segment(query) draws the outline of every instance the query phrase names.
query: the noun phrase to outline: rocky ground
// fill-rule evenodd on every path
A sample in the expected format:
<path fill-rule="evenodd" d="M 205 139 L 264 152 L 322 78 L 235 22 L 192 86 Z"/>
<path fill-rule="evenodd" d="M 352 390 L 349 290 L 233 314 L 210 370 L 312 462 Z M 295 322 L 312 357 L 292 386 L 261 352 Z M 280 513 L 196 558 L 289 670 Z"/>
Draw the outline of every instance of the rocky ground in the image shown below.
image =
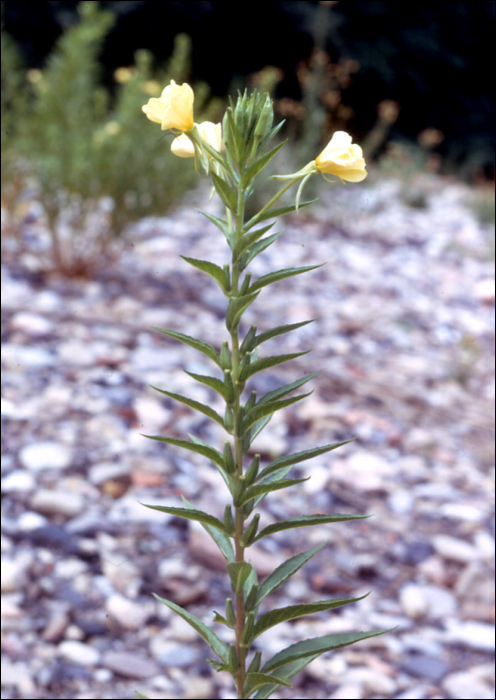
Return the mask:
<path fill-rule="evenodd" d="M 257 376 L 252 383 L 262 392 L 322 367 L 310 398 L 278 414 L 253 445 L 264 459 L 355 436 L 356 442 L 294 468 L 294 476 L 313 476 L 308 482 L 264 500 L 264 523 L 308 512 L 374 513 L 370 519 L 290 532 L 263 539 L 251 558 L 261 578 L 284 559 L 321 541 L 329 544 L 269 600 L 271 606 L 372 593 L 358 604 L 282 625 L 258 639 L 265 656 L 303 638 L 337 632 L 398 626 L 393 632 L 319 658 L 274 698 L 494 698 L 494 447 L 493 442 L 494 240 L 491 226 L 479 224 L 467 202 L 471 192 L 462 184 L 423 175 L 416 184 L 370 178 L 363 185 L 329 186 L 319 204 L 288 220 L 284 236 L 254 263 L 254 272 L 327 261 L 327 266 L 266 289 L 245 318 L 262 329 L 315 317 L 316 322 L 266 345 L 269 354 L 314 348 L 310 354 Z M 2 518 L 2 698 L 132 698 L 136 689 L 153 698 L 234 698 L 230 676 L 213 673 L 205 660 L 212 653 L 194 631 L 150 595 L 154 591 L 187 608 L 208 623 L 230 593 L 222 560 L 201 528 L 143 507 L 138 502 L 180 505 L 182 494 L 199 507 L 221 516 L 227 498 L 220 478 L 204 459 L 141 437 L 140 433 L 185 436 L 189 432 L 219 446 L 222 431 L 183 406 L 161 398 L 148 383 L 216 404 L 216 398 L 181 370 L 210 372 L 203 356 L 151 329 L 152 325 L 180 330 L 220 346 L 225 302 L 215 285 L 180 259 L 180 253 L 225 262 L 225 243 L 219 231 L 189 205 L 166 218 L 140 222 L 118 264 L 86 282 L 37 272 L 36 258 L 7 241 L 3 267 Z M 25 239 L 44 242 L 45 231 L 34 215 L 25 226 Z M 203 189 L 192 196 L 193 205 L 220 213 Z M 222 626 L 214 624 L 217 634 L 230 641 Z"/>

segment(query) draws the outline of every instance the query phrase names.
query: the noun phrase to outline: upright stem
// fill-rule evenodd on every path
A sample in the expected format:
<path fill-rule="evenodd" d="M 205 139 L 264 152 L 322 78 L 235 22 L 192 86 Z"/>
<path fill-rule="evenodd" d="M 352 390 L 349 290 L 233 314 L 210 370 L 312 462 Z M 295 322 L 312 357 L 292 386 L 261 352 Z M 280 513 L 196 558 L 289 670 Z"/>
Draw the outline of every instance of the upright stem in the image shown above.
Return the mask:
<path fill-rule="evenodd" d="M 236 470 L 235 481 L 236 487 L 243 470 L 242 436 L 240 434 L 240 400 L 241 394 L 239 378 L 240 356 L 238 323 L 231 331 L 232 363 L 232 374 L 235 396 L 233 411 L 234 442 Z M 244 685 L 246 672 L 245 667 L 246 657 L 246 649 L 240 644 L 245 622 L 244 592 L 236 596 L 236 647 L 239 664 L 239 670 L 236 682 L 237 686 L 238 698 L 242 698 L 242 690 Z M 236 562 L 244 562 L 244 549 L 240 542 L 243 533 L 244 521 L 243 507 L 235 507 L 235 546 Z M 240 181 L 238 188 L 238 196 L 236 218 L 235 243 L 242 235 L 242 229 L 244 221 L 244 191 Z M 232 264 L 232 297 L 237 296 L 239 291 L 239 271 L 235 264 L 233 253 Z"/>

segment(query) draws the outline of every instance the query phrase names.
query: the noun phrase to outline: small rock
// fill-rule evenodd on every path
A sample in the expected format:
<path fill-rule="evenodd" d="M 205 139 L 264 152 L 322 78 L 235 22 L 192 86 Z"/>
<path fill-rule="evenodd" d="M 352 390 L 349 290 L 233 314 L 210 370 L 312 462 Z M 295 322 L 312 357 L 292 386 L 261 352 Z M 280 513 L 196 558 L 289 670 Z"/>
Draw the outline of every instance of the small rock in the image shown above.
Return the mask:
<path fill-rule="evenodd" d="M 97 486 L 109 480 L 116 479 L 129 476 L 131 471 L 130 466 L 120 461 L 118 462 L 104 462 L 92 465 L 89 470 L 89 478 L 92 484 L 97 485 Z"/>
<path fill-rule="evenodd" d="M 45 442 L 40 442 L 25 446 L 19 451 L 19 458 L 21 462 L 26 468 L 34 471 L 52 468 L 61 469 L 67 468 L 71 462 L 71 451 L 64 445 L 54 441 L 47 441 Z"/>
<path fill-rule="evenodd" d="M 472 675 L 469 670 L 457 673 L 451 674 L 445 678 L 442 685 L 449 698 L 462 700 L 468 698 L 475 700 L 494 700 L 494 691 Z"/>
<path fill-rule="evenodd" d="M 480 280 L 476 285 L 475 290 L 476 297 L 481 301 L 485 303 L 491 304 L 495 302 L 496 292 L 496 280 L 489 278 Z"/>
<path fill-rule="evenodd" d="M 43 513 L 60 515 L 70 518 L 77 516 L 83 511 L 85 504 L 83 496 L 77 493 L 47 489 L 39 489 L 33 496 L 31 500 L 31 507 L 35 510 Z"/>
<path fill-rule="evenodd" d="M 73 640 L 65 640 L 57 646 L 59 654 L 69 661 L 86 666 L 98 664 L 100 657 L 99 651 L 89 645 L 79 641 Z"/>
<path fill-rule="evenodd" d="M 186 700 L 203 700 L 207 698 L 212 698 L 213 690 L 211 679 L 199 676 L 189 676 L 185 685 L 182 697 Z"/>
<path fill-rule="evenodd" d="M 449 669 L 449 664 L 441 659 L 423 654 L 412 654 L 404 656 L 400 662 L 401 669 L 410 675 L 437 683 L 445 676 Z"/>
<path fill-rule="evenodd" d="M 400 600 L 407 615 L 415 619 L 426 615 L 430 618 L 436 619 L 452 616 L 456 614 L 458 607 L 457 601 L 453 594 L 440 586 L 416 584 L 407 584 L 401 589 L 400 596 Z"/>
<path fill-rule="evenodd" d="M 432 543 L 436 552 L 446 559 L 464 563 L 470 562 L 476 560 L 478 557 L 478 553 L 476 548 L 463 540 L 447 535 L 441 534 L 433 537 L 432 539 Z"/>
<path fill-rule="evenodd" d="M 346 684 L 339 687 L 330 697 L 331 700 L 348 700 L 352 699 L 361 700 L 364 698 L 363 689 L 360 685 L 354 685 Z"/>
<path fill-rule="evenodd" d="M 485 623 L 469 621 L 468 622 L 453 621 L 448 621 L 447 637 L 447 641 L 457 643 L 475 649 L 490 651 L 495 650 L 494 626 Z"/>
<path fill-rule="evenodd" d="M 191 645 L 178 644 L 168 640 L 158 637 L 156 634 L 150 643 L 150 650 L 154 658 L 162 665 L 166 667 L 186 667 L 196 662 L 199 656 L 197 649 Z"/>
<path fill-rule="evenodd" d="M 361 684 L 369 693 L 390 696 L 394 696 L 397 689 L 397 684 L 395 680 L 389 676 L 375 669 L 365 668 L 357 668 L 346 673 L 346 681 L 355 684 Z"/>
<path fill-rule="evenodd" d="M 21 553 L 14 559 L 10 559 L 2 558 L 1 563 L 1 585 L 0 587 L 2 592 L 19 592 L 25 586 L 26 580 L 26 573 L 31 563 L 32 557 L 27 551 Z"/>
<path fill-rule="evenodd" d="M 146 607 L 128 599 L 117 593 L 111 596 L 106 602 L 106 608 L 108 612 L 123 628 L 133 630 L 141 629 L 144 625 L 149 615 L 149 611 Z"/>
<path fill-rule="evenodd" d="M 125 677 L 136 678 L 148 678 L 159 674 L 160 670 L 156 663 L 147 658 L 131 652 L 109 651 L 103 655 L 102 664 L 109 669 Z"/>
<path fill-rule="evenodd" d="M 1 482 L 1 490 L 3 493 L 24 492 L 32 490 L 36 484 L 32 474 L 23 470 L 16 470 L 7 475 Z"/>
<path fill-rule="evenodd" d="M 29 312 L 18 312 L 13 317 L 11 321 L 11 327 L 14 329 L 23 331 L 32 336 L 39 336 L 51 333 L 53 329 L 53 323 L 40 315 Z"/>

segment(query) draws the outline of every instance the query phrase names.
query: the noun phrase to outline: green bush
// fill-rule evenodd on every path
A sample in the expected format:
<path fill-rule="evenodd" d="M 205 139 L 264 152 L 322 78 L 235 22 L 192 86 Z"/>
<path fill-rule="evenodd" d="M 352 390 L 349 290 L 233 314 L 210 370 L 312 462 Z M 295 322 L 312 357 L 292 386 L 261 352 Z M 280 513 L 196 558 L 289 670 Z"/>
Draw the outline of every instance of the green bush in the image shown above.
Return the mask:
<path fill-rule="evenodd" d="M 61 36 L 42 71 L 32 70 L 23 76 L 16 52 L 8 36 L 1 37 L 8 49 L 2 57 L 2 80 L 6 76 L 5 95 L 2 87 L 2 118 L 6 119 L 2 132 L 2 146 L 6 145 L 1 193 L 11 213 L 15 210 L 11 197 L 3 195 L 20 174 L 34 185 L 35 196 L 42 205 L 51 241 L 51 265 L 67 274 L 88 274 L 100 264 L 107 264 L 115 240 L 129 223 L 144 216 L 163 214 L 184 192 L 195 185 L 195 174 L 191 162 L 178 159 L 163 144 L 153 125 L 142 120 L 141 107 L 152 96 L 159 96 L 162 89 L 173 77 L 179 83 L 188 78 L 190 41 L 186 34 L 176 37 L 175 48 L 168 69 L 153 73 L 152 54 L 143 50 L 136 53 L 135 66 L 116 70 L 116 90 L 113 96 L 100 84 L 98 57 L 103 42 L 115 19 L 110 12 L 100 10 L 96 2 L 83 2 L 78 7 L 80 21 Z M 208 97 L 208 86 L 195 84 L 195 113 L 200 122 L 209 116 L 204 108 Z M 16 97 L 29 91 L 28 100 Z"/>

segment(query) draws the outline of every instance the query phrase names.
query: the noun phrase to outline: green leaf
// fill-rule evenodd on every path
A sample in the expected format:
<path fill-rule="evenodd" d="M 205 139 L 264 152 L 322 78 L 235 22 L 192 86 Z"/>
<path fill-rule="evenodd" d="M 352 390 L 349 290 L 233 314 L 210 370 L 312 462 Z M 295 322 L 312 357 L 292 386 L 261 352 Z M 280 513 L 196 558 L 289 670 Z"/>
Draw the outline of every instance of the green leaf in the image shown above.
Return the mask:
<path fill-rule="evenodd" d="M 243 429 L 246 430 L 259 420 L 267 415 L 272 414 L 309 396 L 313 392 L 308 392 L 308 393 L 285 399 L 279 400 L 269 401 L 261 403 L 257 403 L 246 415 L 243 421 Z"/>
<path fill-rule="evenodd" d="M 268 595 L 275 590 L 287 580 L 295 573 L 310 559 L 328 543 L 324 542 L 312 548 L 294 556 L 284 562 L 271 573 L 265 579 L 259 586 L 257 601 L 257 605 Z"/>
<path fill-rule="evenodd" d="M 216 190 L 226 207 L 235 213 L 237 210 L 237 197 L 236 193 L 232 187 L 219 177 L 212 171 L 211 175 L 212 175 L 213 182 Z"/>
<path fill-rule="evenodd" d="M 250 638 L 250 644 L 257 637 L 272 627 L 283 622 L 299 618 L 304 616 L 345 606 L 361 600 L 369 595 L 369 592 L 365 595 L 360 597 L 347 599 L 339 599 L 320 601 L 314 603 L 293 605 L 272 610 L 260 616 L 256 623 L 251 637 Z"/>
<path fill-rule="evenodd" d="M 225 467 L 222 454 L 212 447 L 187 441 L 188 440 L 158 436 L 151 436 L 142 434 L 144 437 L 180 447 L 205 456 L 224 469 Z"/>
<path fill-rule="evenodd" d="M 298 212 L 301 195 L 304 187 L 309 178 L 311 177 L 312 173 L 310 173 L 305 177 L 303 178 L 298 188 L 295 200 L 296 211 Z"/>
<path fill-rule="evenodd" d="M 273 243 L 282 235 L 283 231 L 280 231 L 269 236 L 259 241 L 251 246 L 243 255 L 238 263 L 237 263 L 240 270 L 241 271 L 245 269 L 254 257 L 255 257 L 266 249 Z"/>
<path fill-rule="evenodd" d="M 310 477 L 297 479 L 286 479 L 272 482 L 256 484 L 247 488 L 242 497 L 242 501 L 240 505 L 242 505 L 252 499 L 257 497 L 274 491 L 283 489 L 300 483 L 309 479 Z"/>
<path fill-rule="evenodd" d="M 148 696 L 145 696 L 137 691 L 135 691 L 136 694 L 138 698 L 146 700 L 150 700 L 148 698 Z"/>
<path fill-rule="evenodd" d="M 264 342 L 268 341 L 270 339 L 297 329 L 315 321 L 316 319 L 309 320 L 293 324 L 278 326 L 263 332 L 255 336 L 254 346 L 257 346 Z"/>
<path fill-rule="evenodd" d="M 259 473 L 258 478 L 262 479 L 266 476 L 284 467 L 296 464 L 333 450 L 356 439 L 355 437 L 351 439 L 332 444 L 310 449 L 283 457 L 281 457 L 272 462 Z"/>
<path fill-rule="evenodd" d="M 314 515 L 306 515 L 298 516 L 282 521 L 274 523 L 266 527 L 256 536 L 254 542 L 266 536 L 289 529 L 339 522 L 368 518 L 372 516 L 368 516 L 345 514 L 331 514 L 329 515 L 318 514 Z"/>
<path fill-rule="evenodd" d="M 315 377 L 320 372 L 316 372 L 304 376 L 300 379 L 271 391 L 266 394 L 257 402 L 257 406 L 263 405 L 268 403 L 272 403 L 275 399 L 279 399 L 284 396 L 303 385 Z"/>
<path fill-rule="evenodd" d="M 288 679 L 293 677 L 315 659 L 320 655 L 315 653 L 315 655 L 298 660 L 288 664 L 286 664 L 278 669 L 278 678 L 284 678 Z M 264 700 L 268 698 L 277 690 L 278 686 L 273 684 L 271 685 L 264 685 L 254 697 L 254 700 Z"/>
<path fill-rule="evenodd" d="M 325 263 L 321 264 L 296 268 L 288 268 L 279 270 L 268 274 L 261 277 L 253 283 L 251 285 L 250 290 L 251 292 L 256 291 L 266 286 L 290 277 L 301 274 L 308 271 L 316 269 L 324 265 Z"/>
<path fill-rule="evenodd" d="M 222 532 L 226 533 L 223 523 L 218 519 L 216 517 L 202 511 L 192 508 L 187 508 L 173 507 L 149 505 L 142 503 L 145 507 L 169 514 L 174 516 L 196 521 L 214 527 Z"/>
<path fill-rule="evenodd" d="M 152 328 L 165 334 L 188 345 L 201 352 L 212 360 L 221 368 L 220 358 L 217 352 L 213 347 L 206 343 L 193 337 L 174 331 L 151 326 Z"/>
<path fill-rule="evenodd" d="M 253 566 L 252 567 L 250 573 L 245 582 L 244 587 L 244 596 L 246 600 L 250 592 L 254 585 L 258 585 L 258 577 L 256 572 Z"/>
<path fill-rule="evenodd" d="M 221 267 L 210 261 L 200 260 L 181 255 L 180 257 L 190 264 L 194 267 L 204 272 L 213 278 L 219 285 L 224 292 L 229 292 L 229 281 L 225 272 Z"/>
<path fill-rule="evenodd" d="M 225 221 L 209 213 L 202 210 L 197 210 L 202 214 L 222 231 L 228 241 L 230 240 L 230 234 L 228 222 Z"/>
<path fill-rule="evenodd" d="M 238 597 L 241 593 L 246 581 L 250 575 L 252 570 L 252 565 L 246 562 L 234 562 L 227 565 L 227 570 L 229 574 L 233 593 Z"/>
<path fill-rule="evenodd" d="M 229 389 L 227 385 L 221 380 L 217 378 L 207 375 L 201 375 L 185 370 L 183 371 L 197 381 L 213 389 L 222 396 L 227 403 L 229 400 Z"/>
<path fill-rule="evenodd" d="M 243 454 L 246 454 L 252 442 L 268 423 L 271 419 L 273 414 L 271 414 L 263 418 L 253 425 L 245 435 L 243 438 Z"/>
<path fill-rule="evenodd" d="M 246 675 L 245 682 L 242 693 L 242 697 L 248 698 L 259 688 L 268 683 L 274 684 L 278 686 L 283 686 L 292 687 L 292 684 L 286 679 L 259 672 L 251 672 Z"/>
<path fill-rule="evenodd" d="M 217 422 L 223 427 L 225 427 L 223 418 L 214 410 L 207 406 L 199 402 L 175 393 L 160 389 L 152 385 L 148 385 L 150 386 L 159 392 L 186 405 L 195 410 L 207 416 Z"/>
<path fill-rule="evenodd" d="M 270 356 L 259 359 L 252 363 L 248 366 L 244 376 L 239 378 L 243 381 L 247 379 L 254 374 L 258 372 L 277 365 L 307 354 L 310 350 L 301 352 L 293 353 L 276 356 Z"/>
<path fill-rule="evenodd" d="M 383 634 L 396 628 L 389 629 L 375 630 L 368 632 L 357 632 L 341 634 L 328 635 L 321 637 L 306 640 L 294 644 L 290 646 L 278 653 L 264 665 L 263 672 L 267 673 L 275 670 L 283 666 L 288 663 L 307 657 L 321 654 L 331 650 L 344 647 L 359 641 Z"/>
<path fill-rule="evenodd" d="M 273 208 L 257 214 L 244 224 L 243 230 L 247 231 L 255 225 L 270 218 L 275 218 L 295 211 L 296 207 L 295 205 Z M 318 200 L 316 199 L 299 204 L 299 209 L 300 209 L 313 203 Z"/>
<path fill-rule="evenodd" d="M 252 293 L 237 297 L 233 297 L 230 299 L 226 315 L 226 326 L 229 331 L 235 328 L 245 310 L 253 303 L 258 295 L 257 293 Z"/>
<path fill-rule="evenodd" d="M 235 562 L 235 554 L 233 545 L 228 535 L 221 531 L 217 527 L 213 527 L 205 522 L 201 522 L 201 524 L 206 531 L 212 538 L 215 542 L 223 555 L 228 562 Z M 186 506 L 190 509 L 196 510 L 192 504 L 182 495 L 182 499 Z"/>
<path fill-rule="evenodd" d="M 287 139 L 274 147 L 269 151 L 255 160 L 247 169 L 245 173 L 244 182 L 247 183 L 251 181 L 272 159 L 276 154 L 287 142 Z"/>
<path fill-rule="evenodd" d="M 226 644 L 204 623 L 196 617 L 181 607 L 170 601 L 155 594 L 153 594 L 155 598 L 175 612 L 193 627 L 208 644 L 212 650 L 221 658 L 224 663 L 228 663 L 229 659 L 229 650 Z"/>
<path fill-rule="evenodd" d="M 261 228 L 246 234 L 240 237 L 235 246 L 233 251 L 235 262 L 237 261 L 243 252 L 257 241 L 269 230 L 274 226 L 275 222 Z"/>

